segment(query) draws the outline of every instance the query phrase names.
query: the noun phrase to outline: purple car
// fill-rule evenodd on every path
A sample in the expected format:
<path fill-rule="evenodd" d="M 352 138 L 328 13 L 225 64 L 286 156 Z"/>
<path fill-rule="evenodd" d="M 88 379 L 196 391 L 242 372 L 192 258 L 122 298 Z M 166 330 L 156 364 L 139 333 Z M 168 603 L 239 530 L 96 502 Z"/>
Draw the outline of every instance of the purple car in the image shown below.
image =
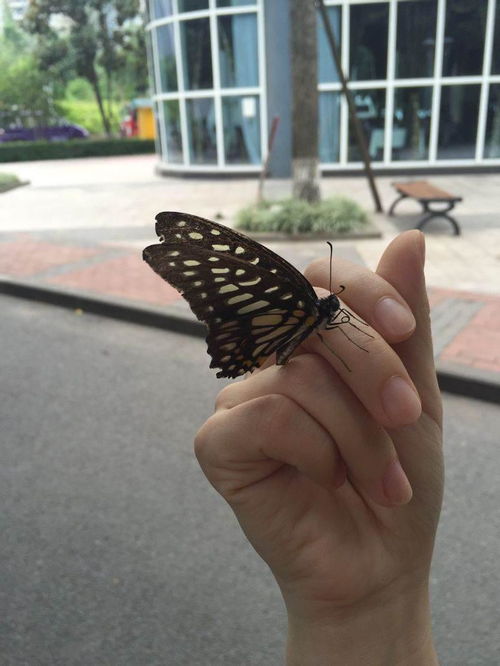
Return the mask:
<path fill-rule="evenodd" d="M 57 141 L 64 141 L 72 139 L 88 138 L 89 133 L 86 129 L 78 125 L 63 123 L 63 124 L 34 128 L 28 128 L 19 126 L 0 129 L 0 143 L 14 141 L 34 141 L 38 140 Z"/>

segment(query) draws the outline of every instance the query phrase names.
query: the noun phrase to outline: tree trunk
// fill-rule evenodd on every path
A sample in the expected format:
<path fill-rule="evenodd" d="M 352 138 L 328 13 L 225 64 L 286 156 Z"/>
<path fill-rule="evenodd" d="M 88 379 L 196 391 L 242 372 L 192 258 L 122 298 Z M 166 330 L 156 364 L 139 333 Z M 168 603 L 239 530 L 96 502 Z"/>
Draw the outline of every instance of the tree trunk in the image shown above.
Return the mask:
<path fill-rule="evenodd" d="M 94 91 L 100 114 L 104 130 L 108 138 L 112 137 L 111 136 L 111 128 L 109 120 L 104 108 L 102 97 L 96 73 L 94 72 L 90 78 L 90 82 Z"/>
<path fill-rule="evenodd" d="M 316 10 L 313 1 L 290 0 L 291 16 L 292 101 L 292 152 L 293 196 L 306 200 L 311 203 L 318 201 L 320 197 L 319 182 L 318 137 L 318 110 L 317 65 Z"/>

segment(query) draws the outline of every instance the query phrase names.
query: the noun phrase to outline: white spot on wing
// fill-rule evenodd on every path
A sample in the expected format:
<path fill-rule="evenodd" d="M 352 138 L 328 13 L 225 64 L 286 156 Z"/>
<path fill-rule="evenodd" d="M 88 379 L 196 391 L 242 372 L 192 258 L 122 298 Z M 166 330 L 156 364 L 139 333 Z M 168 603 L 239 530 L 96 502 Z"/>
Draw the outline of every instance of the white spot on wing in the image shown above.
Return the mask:
<path fill-rule="evenodd" d="M 246 251 L 245 250 L 243 247 L 239 246 L 237 246 L 235 250 L 235 254 L 240 255 L 238 254 L 242 254 Z"/>
<path fill-rule="evenodd" d="M 239 282 L 240 285 L 243 286 L 250 286 L 258 284 L 261 280 L 262 278 L 260 277 L 258 277 L 252 280 Z"/>
<path fill-rule="evenodd" d="M 192 239 L 195 240 L 201 240 L 203 239 L 203 235 L 197 232 L 189 232 L 188 236 Z"/>
<path fill-rule="evenodd" d="M 238 309 L 237 313 L 240 315 L 247 314 L 253 311 L 269 305 L 269 302 L 261 300 L 260 300 L 242 307 L 242 308 Z"/>
<path fill-rule="evenodd" d="M 240 294 L 236 296 L 234 296 L 228 299 L 227 302 L 228 305 L 232 305 L 242 301 L 247 300 L 253 297 L 253 295 L 249 293 L 243 293 L 245 294 Z"/>
<path fill-rule="evenodd" d="M 228 251 L 230 248 L 230 246 L 226 244 L 213 244 L 212 247 L 214 251 Z"/>
<path fill-rule="evenodd" d="M 211 272 L 215 274 L 220 274 L 229 273 L 229 268 L 213 268 L 212 267 Z"/>
<path fill-rule="evenodd" d="M 196 266 L 200 265 L 200 262 L 196 260 L 184 260 L 184 265 L 189 266 Z"/>
<path fill-rule="evenodd" d="M 218 290 L 220 294 L 229 293 L 234 291 L 238 291 L 239 287 L 233 284 L 226 284 L 219 288 L 219 290 Z"/>

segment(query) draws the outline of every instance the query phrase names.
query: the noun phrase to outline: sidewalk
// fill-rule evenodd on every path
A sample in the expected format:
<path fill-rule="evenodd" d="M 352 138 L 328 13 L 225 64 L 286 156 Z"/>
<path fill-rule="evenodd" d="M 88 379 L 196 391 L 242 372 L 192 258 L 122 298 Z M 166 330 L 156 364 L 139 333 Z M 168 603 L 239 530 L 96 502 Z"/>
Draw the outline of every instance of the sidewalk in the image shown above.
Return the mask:
<path fill-rule="evenodd" d="M 209 216 L 220 210 L 229 224 L 236 208 L 255 197 L 255 181 L 244 180 L 224 181 L 162 179 L 152 175 L 150 157 L 112 159 L 113 169 L 103 169 L 103 162 L 76 160 L 73 170 L 65 171 L 64 185 L 49 186 L 47 170 L 59 168 L 51 163 L 37 183 L 38 164 L 10 165 L 4 169 L 32 179 L 32 185 L 0 197 L 0 292 L 28 297 L 201 335 L 205 332 L 178 293 L 151 271 L 141 258 L 142 248 L 155 241 L 153 211 L 175 208 Z M 500 402 L 500 223 L 497 216 L 490 213 L 497 198 L 500 175 L 432 176 L 432 181 L 448 190 L 458 190 L 464 197 L 464 207 L 455 209 L 465 234 L 458 239 L 450 236 L 446 225 L 440 233 L 428 232 L 426 274 L 429 288 L 436 359 L 443 388 Z M 399 230 L 413 226 L 416 217 L 407 215 L 389 221 L 382 215 L 374 219 L 384 237 L 376 240 L 348 240 L 336 242 L 335 253 L 373 268 L 386 245 Z M 302 270 L 312 259 L 327 254 L 324 241 L 267 243 L 270 247 Z M 340 181 L 342 192 L 355 197 L 369 209 L 365 183 L 361 178 L 326 179 L 324 189 L 333 191 Z M 393 197 L 389 177 L 379 180 L 386 208 Z M 131 165 L 137 167 L 140 177 L 130 173 Z M 274 187 L 286 189 L 287 183 L 274 183 Z M 144 200 L 144 216 L 138 198 Z M 133 220 L 126 212 L 134 211 Z"/>

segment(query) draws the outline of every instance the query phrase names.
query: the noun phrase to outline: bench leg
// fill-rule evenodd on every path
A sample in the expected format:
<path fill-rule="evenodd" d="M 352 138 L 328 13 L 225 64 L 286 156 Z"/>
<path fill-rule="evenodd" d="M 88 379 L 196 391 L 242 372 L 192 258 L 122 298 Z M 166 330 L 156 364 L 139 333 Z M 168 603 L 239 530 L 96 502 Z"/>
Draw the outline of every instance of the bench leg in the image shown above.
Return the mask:
<path fill-rule="evenodd" d="M 432 219 L 438 217 L 442 217 L 447 219 L 451 224 L 454 230 L 454 233 L 457 237 L 461 233 L 459 225 L 456 221 L 452 216 L 448 214 L 454 207 L 454 203 L 450 203 L 447 207 L 441 210 L 433 210 L 428 203 L 423 203 L 424 212 L 427 213 L 417 225 L 417 229 L 422 230 L 425 225 Z"/>
<path fill-rule="evenodd" d="M 401 200 L 407 198 L 407 195 L 405 194 L 400 194 L 400 195 L 392 204 L 388 212 L 388 216 L 393 216 L 395 207 Z"/>

